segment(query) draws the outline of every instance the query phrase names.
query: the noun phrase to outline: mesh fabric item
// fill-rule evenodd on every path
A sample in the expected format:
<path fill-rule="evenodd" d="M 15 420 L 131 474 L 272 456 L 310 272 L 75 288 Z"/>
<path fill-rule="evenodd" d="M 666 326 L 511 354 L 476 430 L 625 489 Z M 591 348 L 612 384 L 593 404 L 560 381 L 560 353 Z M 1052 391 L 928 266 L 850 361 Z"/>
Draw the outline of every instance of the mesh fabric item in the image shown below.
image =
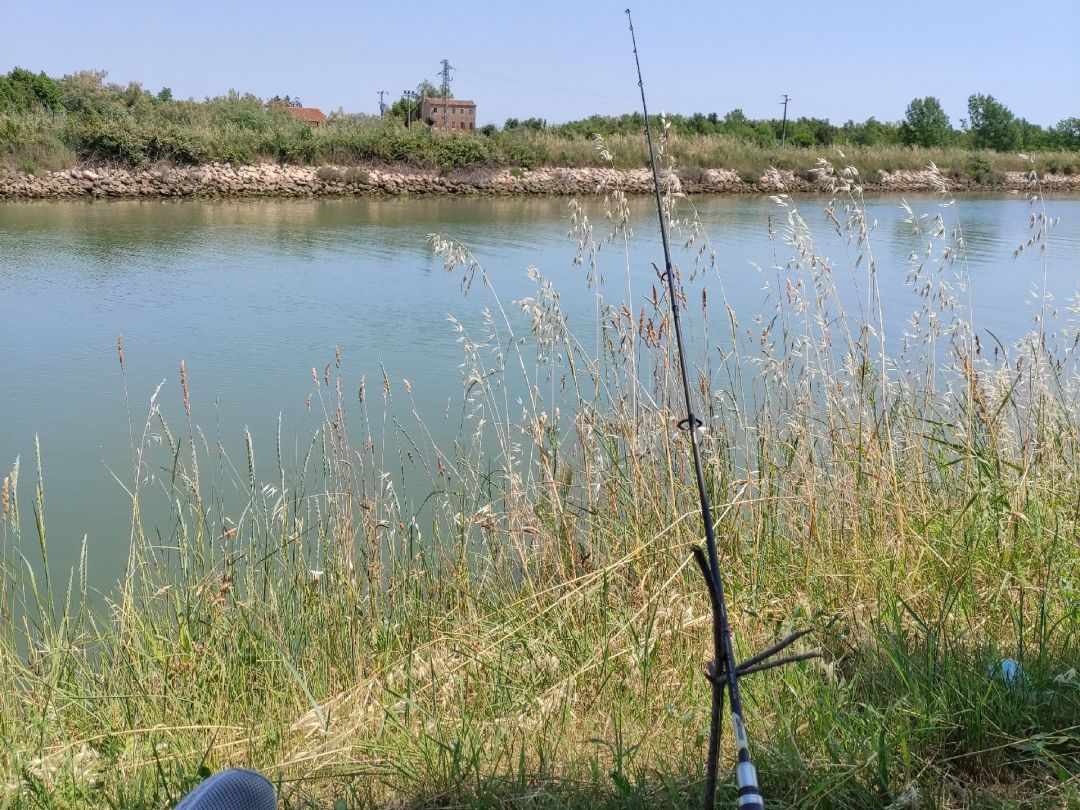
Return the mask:
<path fill-rule="evenodd" d="M 274 789 L 270 782 L 259 772 L 246 769 L 230 769 L 212 775 L 181 800 L 174 810 L 276 810 L 277 802 Z"/>

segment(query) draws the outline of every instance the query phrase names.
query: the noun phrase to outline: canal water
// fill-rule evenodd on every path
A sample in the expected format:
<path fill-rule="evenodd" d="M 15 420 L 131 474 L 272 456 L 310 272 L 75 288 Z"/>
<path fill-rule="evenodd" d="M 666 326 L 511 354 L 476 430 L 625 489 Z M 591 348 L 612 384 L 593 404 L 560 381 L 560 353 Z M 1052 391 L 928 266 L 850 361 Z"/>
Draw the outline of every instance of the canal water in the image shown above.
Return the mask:
<path fill-rule="evenodd" d="M 279 431 L 288 461 L 303 453 L 325 416 L 315 381 L 340 362 L 345 397 L 355 401 L 361 377 L 378 393 L 384 373 L 394 391 L 408 384 L 420 415 L 436 434 L 454 431 L 462 397 L 462 347 L 451 317 L 469 334 L 482 334 L 486 312 L 537 292 L 528 268 L 535 267 L 557 287 L 570 327 L 587 347 L 596 339 L 597 289 L 612 303 L 634 296 L 636 312 L 657 280 L 652 263 L 663 263 L 650 200 L 630 200 L 630 229 L 584 259 L 566 199 L 426 199 L 54 202 L 0 204 L 0 474 L 20 458 L 25 542 L 34 538 L 30 498 L 35 478 L 35 436 L 40 441 L 50 551 L 59 570 L 71 568 L 85 537 L 96 585 L 103 588 L 121 576 L 128 548 L 133 447 L 139 446 L 152 399 L 170 423 L 188 429 L 178 366 L 184 361 L 192 422 L 211 448 L 220 443 L 242 468 L 244 427 L 251 431 L 257 456 L 273 468 Z M 936 197 L 914 195 L 907 201 L 928 230 L 940 214 L 949 232 L 961 225 L 974 321 L 981 334 L 1008 343 L 1032 328 L 1043 286 L 1064 309 L 1080 278 L 1080 198 L 1047 199 L 1046 212 L 1059 218 L 1045 262 L 1038 250 L 1013 251 L 1031 236 L 1032 209 L 1023 195 L 965 198 L 946 208 Z M 681 204 L 679 216 L 696 216 L 702 227 L 689 248 L 687 228 L 675 234 L 676 258 L 688 281 L 696 252 L 705 244 L 716 255 L 715 266 L 692 281 L 748 322 L 771 307 L 763 288 L 786 265 L 796 248 L 784 241 L 788 210 L 767 197 L 705 197 Z M 924 249 L 898 196 L 867 199 L 870 236 L 889 336 L 898 341 L 918 301 L 907 282 L 912 254 Z M 841 297 L 854 313 L 865 306 L 867 261 L 857 240 L 837 229 L 820 197 L 794 201 L 814 235 L 816 252 L 830 258 Z M 465 269 L 447 272 L 428 239 L 437 232 L 462 242 L 487 273 L 489 288 L 477 276 L 468 295 L 461 290 Z M 602 199 L 581 201 L 598 244 L 612 228 Z M 724 351 L 716 333 L 694 351 Z M 123 370 L 118 357 L 118 336 L 123 335 Z M 524 334 L 529 321 L 511 313 Z"/>

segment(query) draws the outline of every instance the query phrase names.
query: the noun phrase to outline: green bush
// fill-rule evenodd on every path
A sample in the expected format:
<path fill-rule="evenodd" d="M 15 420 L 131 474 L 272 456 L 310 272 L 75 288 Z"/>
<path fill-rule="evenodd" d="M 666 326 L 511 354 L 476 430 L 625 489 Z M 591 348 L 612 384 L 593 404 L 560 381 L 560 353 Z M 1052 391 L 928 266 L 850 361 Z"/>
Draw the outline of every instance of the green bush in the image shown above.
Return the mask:
<path fill-rule="evenodd" d="M 434 132 L 418 121 L 408 128 L 397 117 L 345 116 L 316 131 L 295 120 L 284 107 L 235 91 L 199 102 L 174 100 L 170 92 L 149 93 L 134 81 L 124 86 L 107 82 L 103 71 L 80 71 L 56 80 L 18 68 L 0 78 L 0 159 L 13 167 L 21 156 L 49 169 L 70 164 L 76 157 L 143 167 L 156 160 L 178 164 L 275 162 L 311 165 L 345 165 L 369 161 L 447 170 L 479 166 L 531 168 L 542 165 L 574 167 L 606 164 L 592 140 L 600 133 L 611 155 L 610 164 L 623 169 L 647 165 L 643 115 L 595 116 L 553 126 L 538 118 L 509 122 L 502 132 L 489 125 L 468 134 Z M 825 144 L 842 142 L 849 161 L 869 178 L 878 170 L 920 169 L 932 160 L 945 171 L 955 167 L 991 183 L 998 180 L 994 172 L 1025 169 L 1022 160 L 1007 152 L 984 152 L 978 166 L 967 166 L 977 143 L 1000 149 L 1021 137 L 1025 150 L 1038 149 L 1041 169 L 1064 174 L 1080 171 L 1075 149 L 1080 142 L 1080 119 L 1070 118 L 1047 130 L 1017 117 L 990 96 L 973 96 L 970 102 L 970 132 L 953 131 L 935 98 L 915 99 L 903 126 L 869 120 L 837 127 L 822 119 L 803 117 L 787 121 L 787 148 L 779 148 L 780 120 L 752 120 L 736 109 L 721 117 L 715 113 L 670 116 L 668 153 L 691 181 L 703 168 L 720 167 L 753 174 L 753 183 L 767 165 L 794 171 L 814 161 Z M 901 140 L 917 143 L 942 143 L 950 146 L 901 148 Z"/>
<path fill-rule="evenodd" d="M 213 162 L 227 163 L 233 165 L 242 165 L 252 163 L 255 159 L 257 152 L 254 134 L 230 127 L 216 132 L 209 149 L 209 159 Z"/>
<path fill-rule="evenodd" d="M 35 74 L 18 66 L 5 76 L 0 76 L 0 111 L 10 109 L 19 112 L 40 109 L 55 111 L 62 108 L 59 84 L 42 72 Z"/>
<path fill-rule="evenodd" d="M 341 181 L 343 178 L 343 173 L 339 170 L 330 166 L 321 166 L 316 171 L 316 178 L 325 182 Z"/>
<path fill-rule="evenodd" d="M 0 151 L 7 152 L 14 152 L 34 142 L 34 134 L 23 118 L 8 114 L 0 114 Z"/>
<path fill-rule="evenodd" d="M 77 115 L 68 118 L 68 136 L 80 157 L 124 163 L 137 167 L 143 167 L 149 163 L 148 135 L 138 123 L 127 119 L 107 118 L 95 115 Z"/>
<path fill-rule="evenodd" d="M 490 139 L 500 164 L 519 166 L 525 168 L 532 168 L 544 163 L 545 152 L 541 143 L 534 139 L 515 133 L 504 133 L 493 134 Z"/>
<path fill-rule="evenodd" d="M 370 181 L 370 176 L 368 172 L 360 168 L 352 167 L 345 170 L 344 175 L 344 181 L 348 184 L 366 183 Z"/>
<path fill-rule="evenodd" d="M 32 160 L 27 158 L 21 158 L 18 163 L 20 170 L 28 174 L 35 176 L 39 176 L 43 173 L 40 166 Z"/>
<path fill-rule="evenodd" d="M 698 165 L 692 165 L 678 169 L 678 175 L 682 181 L 687 181 L 693 183 L 703 183 L 705 176 L 707 170 L 703 167 Z"/>
<path fill-rule="evenodd" d="M 147 138 L 147 157 L 154 160 L 163 160 L 180 164 L 196 165 L 204 162 L 210 150 L 199 133 L 190 132 L 178 127 L 173 126 L 156 131 L 151 131 Z"/>
<path fill-rule="evenodd" d="M 1071 176 L 1077 172 L 1080 165 L 1080 158 L 1074 160 L 1064 155 L 1048 158 L 1041 168 L 1043 172 L 1051 174 L 1058 174 L 1066 176 Z"/>
<path fill-rule="evenodd" d="M 435 155 L 435 161 L 438 166 L 446 170 L 471 166 L 490 164 L 492 155 L 488 146 L 488 141 L 469 135 L 450 134 L 438 137 Z"/>

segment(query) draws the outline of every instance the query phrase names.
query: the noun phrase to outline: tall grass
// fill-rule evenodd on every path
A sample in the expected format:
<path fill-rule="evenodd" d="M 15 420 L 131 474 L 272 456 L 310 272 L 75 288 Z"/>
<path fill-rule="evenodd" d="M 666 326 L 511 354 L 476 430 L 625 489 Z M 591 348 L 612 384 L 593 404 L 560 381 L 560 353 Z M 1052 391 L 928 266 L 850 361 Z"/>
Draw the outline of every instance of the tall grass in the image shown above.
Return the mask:
<path fill-rule="evenodd" d="M 857 168 L 864 179 L 874 181 L 878 170 L 892 172 L 900 170 L 921 171 L 931 163 L 954 175 L 989 180 L 991 172 L 1026 171 L 1029 167 L 1024 157 L 1015 154 L 958 147 L 927 148 L 882 144 L 870 146 L 840 143 L 844 162 Z M 763 146 L 741 138 L 727 135 L 691 135 L 670 133 L 667 153 L 684 171 L 696 168 L 724 168 L 738 172 L 750 172 L 756 180 L 771 167 L 790 170 L 814 168 L 822 147 Z M 546 165 L 586 166 L 598 164 L 597 152 L 591 141 L 548 132 L 522 133 L 537 144 Z M 630 135 L 617 133 L 604 138 L 619 167 L 630 168 L 648 165 L 648 151 L 644 133 Z M 1063 151 L 1040 155 L 1040 165 L 1058 172 L 1069 174 L 1080 173 L 1080 156 L 1073 152 Z"/>
<path fill-rule="evenodd" d="M 629 266 L 650 260 L 635 249 L 625 196 L 615 188 L 599 223 L 572 206 L 572 238 L 597 315 L 595 328 L 572 328 L 561 308 L 559 291 L 534 267 L 532 295 L 504 303 L 468 248 L 443 235 L 431 244 L 486 316 L 479 332 L 452 324 L 463 354 L 458 438 L 441 446 L 420 419 L 408 380 L 352 378 L 339 351 L 312 373 L 312 402 L 326 422 L 295 460 L 281 446 L 233 460 L 202 434 L 182 390 L 156 391 L 134 442 L 129 475 L 131 550 L 122 585 L 102 603 L 87 591 L 85 567 L 68 578 L 49 570 L 43 482 L 28 496 L 18 460 L 4 487 L 0 739 L 3 806 L 165 807 L 211 770 L 233 763 L 259 767 L 278 783 L 286 806 L 693 806 L 699 801 L 710 689 L 701 672 L 709 649 L 709 604 L 689 561 L 700 520 L 689 473 L 666 300 L 661 289 L 631 289 Z M 964 234 L 951 206 L 932 219 L 910 212 L 912 321 L 889 324 L 882 315 L 872 238 L 854 169 L 821 165 L 835 183 L 829 216 L 851 245 L 847 267 L 822 257 L 795 201 L 779 196 L 769 235 L 774 257 L 760 270 L 767 311 L 744 323 L 728 304 L 708 236 L 686 203 L 670 197 L 690 318 L 710 351 L 691 358 L 709 429 L 704 446 L 737 645 L 748 654 L 796 625 L 810 625 L 824 659 L 749 679 L 746 713 L 766 797 L 777 807 L 1072 806 L 1080 777 L 1080 510 L 1078 310 L 1037 302 L 1030 335 L 991 352 L 967 312 Z M 1053 221 L 1033 188 L 1030 251 L 1051 241 Z M 836 289 L 839 272 L 852 273 L 861 296 L 858 311 L 845 311 Z M 149 502 L 172 504 L 167 525 L 143 525 Z M 1022 674 L 1008 681 L 997 664 L 1004 656 L 1020 663 Z"/>
<path fill-rule="evenodd" d="M 395 121 L 347 116 L 315 131 L 279 109 L 265 109 L 255 98 L 215 99 L 202 104 L 179 102 L 102 114 L 67 113 L 0 113 L 0 165 L 35 173 L 69 168 L 79 162 L 144 168 L 155 164 L 194 165 L 218 162 L 239 165 L 266 162 L 308 165 L 384 164 L 447 170 L 472 167 L 579 167 L 603 165 L 592 138 L 547 130 L 496 131 L 485 134 L 437 133 L 417 124 L 408 130 Z M 1025 159 L 1014 154 L 957 147 L 930 149 L 883 144 L 872 146 L 841 143 L 845 161 L 859 169 L 862 177 L 873 182 L 879 171 L 920 170 L 932 162 L 954 179 L 970 179 L 993 186 L 1001 172 L 1026 170 Z M 668 153 L 684 171 L 692 173 L 709 167 L 733 170 L 754 183 L 771 167 L 804 172 L 814 168 L 819 149 L 765 145 L 731 135 L 671 134 Z M 618 168 L 647 166 L 648 156 L 644 135 L 615 133 L 606 138 Z M 1080 152 L 1064 150 L 1039 153 L 1040 162 L 1047 170 L 1066 175 L 1080 174 Z"/>

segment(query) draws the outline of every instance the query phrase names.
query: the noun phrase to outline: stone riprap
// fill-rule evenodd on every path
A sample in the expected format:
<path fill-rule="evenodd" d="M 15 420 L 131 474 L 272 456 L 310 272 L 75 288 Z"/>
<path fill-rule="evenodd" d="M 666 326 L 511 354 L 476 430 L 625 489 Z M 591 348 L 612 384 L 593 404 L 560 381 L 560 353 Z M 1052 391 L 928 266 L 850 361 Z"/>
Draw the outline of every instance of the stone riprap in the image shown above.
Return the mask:
<path fill-rule="evenodd" d="M 448 171 L 399 168 L 285 166 L 271 163 L 248 166 L 212 165 L 137 170 L 111 167 L 76 168 L 37 175 L 15 170 L 0 170 L 0 199 L 96 198 L 273 197 L 415 195 L 582 195 L 617 188 L 634 195 L 652 191 L 651 174 L 647 168 L 624 170 L 609 168 L 542 168 L 528 169 L 482 168 Z M 694 193 L 740 193 L 829 192 L 832 181 L 813 172 L 770 171 L 757 178 L 723 169 L 701 169 L 686 173 L 666 174 L 666 180 L 682 191 Z M 966 177 L 953 178 L 924 171 L 892 171 L 861 179 L 866 190 L 899 191 L 933 190 L 944 182 L 952 191 L 990 189 L 1022 190 L 1029 187 L 1029 176 L 1022 172 L 1002 172 L 993 187 Z M 1039 178 L 1043 190 L 1080 191 L 1080 176 L 1046 175 Z"/>

